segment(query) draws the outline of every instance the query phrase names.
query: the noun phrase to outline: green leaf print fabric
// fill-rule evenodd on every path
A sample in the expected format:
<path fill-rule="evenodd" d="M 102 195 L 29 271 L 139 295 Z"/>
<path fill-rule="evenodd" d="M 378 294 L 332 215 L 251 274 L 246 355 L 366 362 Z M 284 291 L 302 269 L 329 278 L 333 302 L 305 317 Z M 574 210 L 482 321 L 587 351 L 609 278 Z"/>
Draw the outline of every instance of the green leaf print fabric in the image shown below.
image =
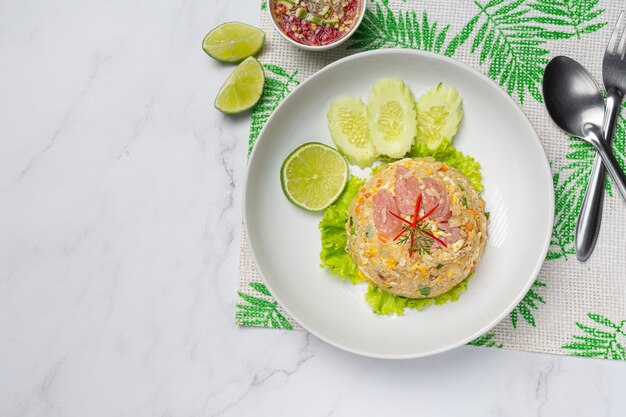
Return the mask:
<path fill-rule="evenodd" d="M 575 138 L 568 137 L 556 128 L 546 113 L 540 91 L 545 64 L 554 56 L 567 55 L 581 62 L 600 80 L 602 56 L 612 28 L 623 5 L 619 2 L 592 0 L 465 0 L 453 1 L 427 0 L 369 0 L 362 24 L 350 39 L 339 47 L 320 53 L 306 53 L 288 43 L 273 29 L 265 0 L 260 3 L 261 27 L 267 34 L 267 43 L 260 58 L 266 70 L 266 83 L 262 98 L 252 111 L 249 138 L 250 152 L 266 121 L 284 98 L 303 81 L 328 64 L 353 53 L 384 48 L 405 48 L 434 52 L 468 64 L 492 79 L 520 105 L 537 131 L 551 163 L 555 192 L 555 218 L 549 252 L 538 278 L 518 306 L 497 326 L 468 345 L 512 349 L 626 361 L 626 207 L 607 180 L 603 223 L 595 253 L 587 263 L 579 263 L 574 257 L 574 237 L 576 221 L 591 170 L 595 154 L 589 145 Z M 242 231 L 240 267 L 235 319 L 239 325 L 302 330 L 273 298 L 257 272 L 248 249 L 246 237 Z M 614 138 L 614 152 L 623 167 L 626 160 L 626 118 L 620 115 Z"/>

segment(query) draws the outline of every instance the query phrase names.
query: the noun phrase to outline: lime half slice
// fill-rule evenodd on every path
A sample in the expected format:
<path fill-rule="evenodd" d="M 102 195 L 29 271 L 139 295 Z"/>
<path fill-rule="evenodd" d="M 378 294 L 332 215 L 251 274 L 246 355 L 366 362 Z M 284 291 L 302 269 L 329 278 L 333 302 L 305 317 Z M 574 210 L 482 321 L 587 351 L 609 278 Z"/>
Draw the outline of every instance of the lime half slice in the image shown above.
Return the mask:
<path fill-rule="evenodd" d="M 253 57 L 249 57 L 238 65 L 222 87 L 215 100 L 215 107 L 222 112 L 229 114 L 239 113 L 249 109 L 257 103 L 261 96 L 263 90 L 264 80 L 264 70 L 260 62 Z"/>
<path fill-rule="evenodd" d="M 292 203 L 308 211 L 321 211 L 328 207 L 340 196 L 346 185 L 348 178 L 348 165 L 344 157 L 336 150 L 320 143 L 313 142 L 302 145 L 292 152 L 285 160 L 281 169 L 281 182 L 284 193 Z"/>
<path fill-rule="evenodd" d="M 204 38 L 202 47 L 207 54 L 218 61 L 230 63 L 237 63 L 250 56 L 254 55 L 262 48 L 265 38 L 265 33 L 260 29 L 243 23 L 235 22 L 229 22 L 221 25 L 210 31 Z"/>

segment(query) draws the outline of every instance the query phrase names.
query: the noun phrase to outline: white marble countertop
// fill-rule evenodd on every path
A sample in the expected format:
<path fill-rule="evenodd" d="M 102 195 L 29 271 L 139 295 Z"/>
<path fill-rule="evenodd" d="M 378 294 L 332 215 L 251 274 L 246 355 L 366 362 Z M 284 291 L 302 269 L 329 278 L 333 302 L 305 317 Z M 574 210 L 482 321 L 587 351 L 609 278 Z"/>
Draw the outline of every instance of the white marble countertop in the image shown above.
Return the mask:
<path fill-rule="evenodd" d="M 409 361 L 385 361 L 362 358 L 337 350 L 304 333 L 238 327 L 233 324 L 248 116 L 227 117 L 213 109 L 213 98 L 232 68 L 210 60 L 199 47 L 207 30 L 228 19 L 257 23 L 259 0 L 158 2 L 151 1 L 3 0 L 0 4 L 0 416 L 351 416 L 403 412 L 411 415 L 518 416 L 540 415 L 585 416 L 625 416 L 626 363 L 621 363 L 466 347 L 436 357 Z"/>

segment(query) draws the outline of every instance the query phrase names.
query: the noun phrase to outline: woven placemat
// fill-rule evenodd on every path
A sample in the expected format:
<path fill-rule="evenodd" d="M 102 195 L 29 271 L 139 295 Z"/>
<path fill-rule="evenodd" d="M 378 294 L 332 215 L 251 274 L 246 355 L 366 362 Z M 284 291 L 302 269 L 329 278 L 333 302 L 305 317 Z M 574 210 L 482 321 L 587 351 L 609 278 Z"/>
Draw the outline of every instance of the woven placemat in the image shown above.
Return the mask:
<path fill-rule="evenodd" d="M 501 85 L 521 106 L 539 134 L 552 166 L 556 197 L 555 223 L 549 253 L 537 281 L 515 310 L 494 329 L 471 343 L 480 346 L 622 360 L 626 359 L 626 210 L 620 197 L 610 191 L 605 201 L 603 225 L 595 252 L 587 263 L 579 263 L 574 256 L 574 229 L 595 153 L 589 146 L 574 138 L 568 138 L 553 125 L 545 110 L 540 92 L 543 71 L 550 58 L 557 55 L 567 55 L 581 62 L 599 79 L 603 52 L 622 4 L 614 1 L 599 2 L 592 0 L 531 0 L 453 1 L 369 0 L 365 17 L 358 31 L 346 44 L 325 53 L 308 53 L 290 45 L 274 30 L 264 2 L 261 6 L 261 27 L 267 34 L 266 44 L 260 58 L 266 69 L 267 82 L 263 97 L 252 113 L 249 141 L 250 151 L 266 119 L 285 96 L 301 82 L 329 63 L 352 53 L 381 48 L 410 48 L 430 51 L 451 57 L 478 69 Z M 301 329 L 272 298 L 258 273 L 248 250 L 246 235 L 242 232 L 241 254 L 236 322 L 241 325 L 289 329 Z M 626 119 L 620 116 L 614 140 L 616 153 L 622 164 L 626 155 Z"/>

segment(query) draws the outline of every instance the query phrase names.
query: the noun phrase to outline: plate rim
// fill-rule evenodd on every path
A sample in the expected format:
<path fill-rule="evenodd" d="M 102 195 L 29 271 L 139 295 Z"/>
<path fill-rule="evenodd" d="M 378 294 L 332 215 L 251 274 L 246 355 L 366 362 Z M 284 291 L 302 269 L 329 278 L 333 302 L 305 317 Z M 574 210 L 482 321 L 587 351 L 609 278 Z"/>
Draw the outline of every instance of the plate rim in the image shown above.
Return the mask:
<path fill-rule="evenodd" d="M 426 51 L 397 48 L 385 48 L 377 50 L 366 51 L 347 56 L 335 61 L 319 70 L 306 79 L 287 95 L 272 113 L 261 130 L 246 163 L 246 170 L 244 182 L 242 207 L 244 228 L 247 238 L 249 251 L 261 278 L 276 301 L 296 322 L 308 332 L 330 345 L 345 351 L 362 356 L 379 359 L 390 359 L 395 360 L 421 358 L 435 355 L 449 351 L 466 344 L 489 331 L 501 321 L 518 305 L 534 283 L 545 261 L 549 248 L 553 228 L 555 199 L 553 181 L 548 181 L 550 189 L 548 205 L 550 214 L 548 221 L 548 227 L 541 252 L 542 256 L 535 265 L 522 291 L 501 313 L 487 324 L 470 336 L 440 348 L 418 353 L 394 354 L 382 354 L 349 347 L 325 337 L 309 327 L 303 320 L 286 307 L 273 290 L 272 286 L 263 272 L 251 243 L 249 229 L 248 199 L 250 179 L 250 168 L 256 153 L 258 144 L 263 138 L 267 127 L 292 95 L 319 75 L 347 62 L 369 56 L 395 54 L 429 58 L 438 61 L 442 61 L 474 74 L 486 81 L 511 103 L 524 122 L 534 134 L 532 141 L 539 149 L 543 156 L 542 160 L 543 168 L 548 178 L 552 177 L 550 165 L 545 149 L 537 132 L 519 104 L 494 81 L 478 70 L 464 63 L 442 55 Z"/>

